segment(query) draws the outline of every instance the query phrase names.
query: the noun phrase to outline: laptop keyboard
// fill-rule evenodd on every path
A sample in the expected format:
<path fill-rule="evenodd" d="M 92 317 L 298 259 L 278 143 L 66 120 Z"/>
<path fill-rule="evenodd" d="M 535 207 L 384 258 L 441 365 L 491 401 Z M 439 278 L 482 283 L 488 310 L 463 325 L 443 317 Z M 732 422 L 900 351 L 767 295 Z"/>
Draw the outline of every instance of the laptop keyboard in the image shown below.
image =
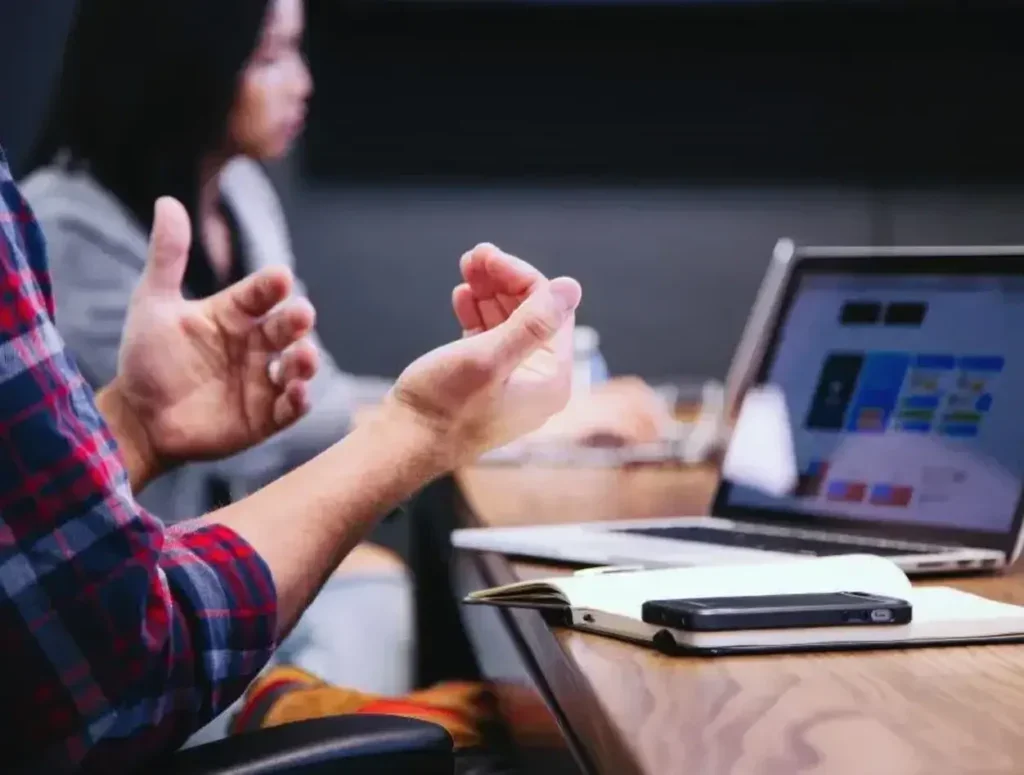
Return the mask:
<path fill-rule="evenodd" d="M 933 547 L 895 542 L 839 541 L 820 539 L 803 536 L 737 531 L 703 526 L 674 526 L 625 529 L 620 532 L 652 537 L 688 541 L 723 546 L 818 556 L 838 555 L 862 552 L 885 556 L 934 553 L 939 547 Z"/>

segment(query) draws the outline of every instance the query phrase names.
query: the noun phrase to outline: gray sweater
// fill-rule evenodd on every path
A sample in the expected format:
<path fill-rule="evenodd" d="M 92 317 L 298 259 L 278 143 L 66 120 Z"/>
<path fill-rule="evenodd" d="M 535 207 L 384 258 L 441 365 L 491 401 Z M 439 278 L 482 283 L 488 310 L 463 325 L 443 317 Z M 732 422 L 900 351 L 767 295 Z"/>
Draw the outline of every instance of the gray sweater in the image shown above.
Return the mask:
<path fill-rule="evenodd" d="M 147 237 L 121 203 L 86 173 L 70 173 L 54 168 L 37 171 L 20 185 L 41 226 L 46 239 L 57 312 L 57 325 L 87 379 L 96 387 L 107 384 L 116 374 L 117 354 L 130 296 L 143 270 L 147 252 Z M 321 369 L 312 386 L 312 413 L 297 424 L 255 448 L 231 458 L 210 463 L 193 464 L 174 471 L 154 482 L 138 497 L 143 506 L 169 523 L 200 515 L 206 508 L 207 482 L 212 474 L 228 481 L 233 498 L 244 496 L 338 440 L 347 430 L 353 409 L 361 402 L 377 400 L 389 386 L 383 379 L 354 377 L 341 371 L 317 340 L 321 356 Z M 222 175 L 222 193 L 236 215 L 250 269 L 254 271 L 270 265 L 294 265 L 286 222 L 276 193 L 259 164 L 240 157 L 229 164 Z M 296 293 L 305 293 L 300 283 Z"/>

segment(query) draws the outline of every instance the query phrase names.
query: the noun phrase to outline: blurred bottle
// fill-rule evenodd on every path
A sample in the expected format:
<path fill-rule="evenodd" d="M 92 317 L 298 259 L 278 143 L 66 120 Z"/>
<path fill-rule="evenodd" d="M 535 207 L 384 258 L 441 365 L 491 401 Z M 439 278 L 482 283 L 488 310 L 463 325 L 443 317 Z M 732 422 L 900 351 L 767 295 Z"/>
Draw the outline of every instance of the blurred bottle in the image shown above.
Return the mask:
<path fill-rule="evenodd" d="M 599 349 L 600 339 L 598 332 L 589 326 L 576 326 L 574 333 L 574 354 L 573 393 L 582 393 L 587 391 L 593 386 L 607 381 L 609 376 L 607 364 Z"/>

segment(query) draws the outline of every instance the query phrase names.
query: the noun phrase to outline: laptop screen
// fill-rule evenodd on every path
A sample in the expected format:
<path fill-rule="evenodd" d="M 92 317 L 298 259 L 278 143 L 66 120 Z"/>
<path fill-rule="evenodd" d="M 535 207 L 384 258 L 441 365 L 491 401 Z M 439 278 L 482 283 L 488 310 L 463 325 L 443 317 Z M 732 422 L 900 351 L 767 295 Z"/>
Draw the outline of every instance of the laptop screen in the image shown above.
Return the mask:
<path fill-rule="evenodd" d="M 860 522 L 886 522 L 984 534 L 1005 533 L 1013 528 L 1024 475 L 1024 277 L 1018 275 L 850 274 L 799 272 L 762 375 L 764 382 L 778 386 L 786 397 L 800 477 L 795 493 L 780 499 L 739 485 L 730 486 L 721 505 Z"/>

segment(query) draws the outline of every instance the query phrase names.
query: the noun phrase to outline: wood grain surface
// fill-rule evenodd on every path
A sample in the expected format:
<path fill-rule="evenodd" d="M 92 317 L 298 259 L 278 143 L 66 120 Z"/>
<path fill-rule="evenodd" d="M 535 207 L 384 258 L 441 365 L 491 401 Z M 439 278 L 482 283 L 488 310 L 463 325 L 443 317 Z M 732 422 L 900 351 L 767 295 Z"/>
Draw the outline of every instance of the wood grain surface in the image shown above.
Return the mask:
<path fill-rule="evenodd" d="M 519 610 L 512 618 L 548 685 L 554 700 L 597 772 L 704 775 L 874 775 L 937 775 L 941 773 L 1024 773 L 1024 646 L 953 647 L 805 655 L 713 658 L 673 658 L 607 638 L 547 626 L 537 612 Z M 479 467 L 461 471 L 457 478 L 467 504 L 463 520 L 472 524 L 502 525 L 704 514 L 716 482 L 713 470 L 664 467 L 625 469 L 521 468 Z M 1024 578 L 1018 570 L 995 576 L 948 578 L 938 581 L 1001 600 L 1024 604 Z M 481 559 L 493 584 L 560 572 L 554 568 L 512 563 L 493 554 Z"/>

